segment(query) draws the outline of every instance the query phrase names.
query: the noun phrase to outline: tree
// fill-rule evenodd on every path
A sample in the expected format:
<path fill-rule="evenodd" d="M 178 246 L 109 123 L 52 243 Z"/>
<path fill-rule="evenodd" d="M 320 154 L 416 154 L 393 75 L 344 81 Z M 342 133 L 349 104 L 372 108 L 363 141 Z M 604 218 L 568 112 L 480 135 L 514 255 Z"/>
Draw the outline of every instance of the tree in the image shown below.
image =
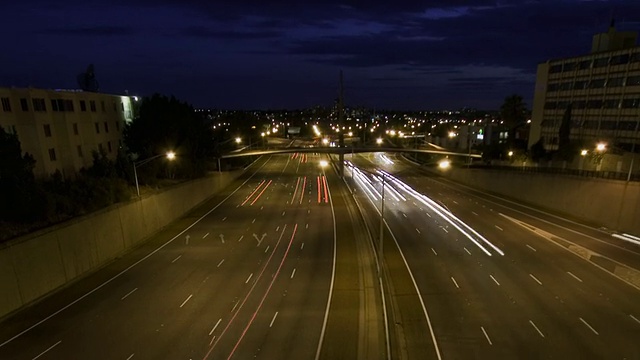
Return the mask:
<path fill-rule="evenodd" d="M 526 114 L 527 112 L 526 105 L 523 100 L 522 96 L 514 94 L 505 98 L 504 102 L 500 109 L 501 118 L 506 126 L 508 127 L 508 141 L 511 145 L 515 143 L 515 133 L 518 128 L 526 124 Z"/>
<path fill-rule="evenodd" d="M 569 146 L 570 142 L 571 121 L 571 117 L 572 107 L 570 103 L 565 110 L 560 126 L 559 131 L 559 149 L 563 149 Z"/>

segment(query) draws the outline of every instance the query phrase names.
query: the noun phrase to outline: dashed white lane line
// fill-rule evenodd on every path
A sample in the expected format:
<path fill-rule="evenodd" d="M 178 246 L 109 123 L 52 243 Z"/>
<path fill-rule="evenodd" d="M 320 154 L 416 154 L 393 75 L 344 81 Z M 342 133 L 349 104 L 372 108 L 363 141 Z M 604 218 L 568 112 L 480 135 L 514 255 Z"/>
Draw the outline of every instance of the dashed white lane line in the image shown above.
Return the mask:
<path fill-rule="evenodd" d="M 203 237 L 203 239 L 207 237 L 209 234 L 210 233 L 206 233 Z"/>
<path fill-rule="evenodd" d="M 296 271 L 295 267 L 293 270 L 290 278 L 293 279 L 294 276 L 296 272 Z"/>
<path fill-rule="evenodd" d="M 436 255 L 437 257 L 437 252 L 432 248 L 431 249 L 435 256 Z"/>
<path fill-rule="evenodd" d="M 181 258 L 182 255 L 177 256 L 175 259 L 173 259 L 171 263 L 174 263 Z"/>
<path fill-rule="evenodd" d="M 121 298 L 121 300 L 123 300 L 136 291 L 138 289 L 137 287 L 135 288 Z"/>
<path fill-rule="evenodd" d="M 188 296 L 183 302 L 180 306 L 181 309 L 192 297 L 194 295 L 192 294 Z"/>
<path fill-rule="evenodd" d="M 265 249 L 264 253 L 266 253 L 269 249 L 270 246 L 268 245 Z"/>
<path fill-rule="evenodd" d="M 279 231 L 279 227 L 280 226 L 276 227 L 275 231 L 278 232 Z"/>
<path fill-rule="evenodd" d="M 504 230 L 500 227 L 496 225 L 494 225 L 495 227 L 496 228 L 501 231 L 502 231 Z"/>
<path fill-rule="evenodd" d="M 132 353 L 126 360 L 128 360 L 132 359 L 135 354 L 136 353 Z"/>
<path fill-rule="evenodd" d="M 473 214 L 477 216 L 479 216 L 477 213 L 472 211 L 472 215 Z"/>
<path fill-rule="evenodd" d="M 481 329 L 487 340 L 490 345 L 492 345 L 492 343 L 487 333 L 483 327 L 481 325 Z"/>
<path fill-rule="evenodd" d="M 224 221 L 228 218 L 226 217 L 225 217 L 221 220 Z"/>
<path fill-rule="evenodd" d="M 238 239 L 238 242 L 242 241 L 243 237 L 243 235 L 239 237 L 241 238 Z"/>
<path fill-rule="evenodd" d="M 253 273 L 251 273 L 248 277 L 245 282 L 245 284 L 249 282 L 253 275 Z"/>
<path fill-rule="evenodd" d="M 301 245 L 300 249 L 302 250 L 304 247 L 304 243 L 305 242 L 301 243 Z"/>
<path fill-rule="evenodd" d="M 545 338 L 544 334 L 542 333 L 532 320 L 529 320 L 529 322 L 539 334 L 542 338 Z"/>
<path fill-rule="evenodd" d="M 417 227 L 416 229 L 417 233 L 420 234 L 422 233 L 420 231 Z"/>
<path fill-rule="evenodd" d="M 452 276 L 451 279 L 456 287 L 459 289 L 461 287 L 459 287 L 457 282 L 456 281 Z"/>
<path fill-rule="evenodd" d="M 276 318 L 278 314 L 278 312 L 276 312 L 273 317 L 270 323 L 269 327 L 271 328 L 273 324 L 274 323 Z"/>
<path fill-rule="evenodd" d="M 454 204 L 458 204 L 458 202 L 454 200 L 453 202 Z"/>
<path fill-rule="evenodd" d="M 429 217 L 433 217 L 428 213 L 425 214 Z"/>
<path fill-rule="evenodd" d="M 209 333 L 209 335 L 210 337 L 221 322 L 222 319 L 220 318 L 214 326 Z"/>
<path fill-rule="evenodd" d="M 490 275 L 491 279 L 499 286 L 500 286 L 500 283 L 495 279 L 493 275 Z"/>
<path fill-rule="evenodd" d="M 442 229 L 445 233 L 448 233 L 448 229 L 447 231 L 443 226 Z"/>
<path fill-rule="evenodd" d="M 404 213 L 402 213 L 405 218 L 407 218 L 407 215 Z"/>
<path fill-rule="evenodd" d="M 593 332 L 597 335 L 599 335 L 599 333 L 588 323 L 582 318 L 580 316 L 579 320 L 584 324 Z"/>
<path fill-rule="evenodd" d="M 536 252 L 537 250 L 531 246 L 527 244 L 526 246 L 533 251 Z"/>
<path fill-rule="evenodd" d="M 640 324 L 640 320 L 633 315 L 631 313 L 629 316 L 634 320 Z"/>
<path fill-rule="evenodd" d="M 533 274 L 529 274 L 529 276 L 533 279 L 540 285 L 542 285 L 542 284 Z"/>
<path fill-rule="evenodd" d="M 463 247 L 466 252 L 470 255 L 471 255 L 471 252 L 465 247 Z"/>
<path fill-rule="evenodd" d="M 61 341 L 59 341 L 53 345 L 32 359 L 33 360 L 37 359 L 39 358 L 52 349 L 61 343 Z"/>
<path fill-rule="evenodd" d="M 579 277 L 568 271 L 567 273 L 575 279 L 580 282 L 583 282 L 583 280 L 579 278 Z"/>
<path fill-rule="evenodd" d="M 218 264 L 217 266 L 218 268 L 224 263 L 225 259 L 222 259 Z"/>
<path fill-rule="evenodd" d="M 256 219 L 254 218 L 252 221 L 252 223 L 255 223 Z"/>
<path fill-rule="evenodd" d="M 309 224 L 307 223 L 305 226 L 306 229 L 308 229 Z"/>
<path fill-rule="evenodd" d="M 283 211 L 282 214 L 282 216 L 284 216 L 286 212 L 287 211 Z"/>

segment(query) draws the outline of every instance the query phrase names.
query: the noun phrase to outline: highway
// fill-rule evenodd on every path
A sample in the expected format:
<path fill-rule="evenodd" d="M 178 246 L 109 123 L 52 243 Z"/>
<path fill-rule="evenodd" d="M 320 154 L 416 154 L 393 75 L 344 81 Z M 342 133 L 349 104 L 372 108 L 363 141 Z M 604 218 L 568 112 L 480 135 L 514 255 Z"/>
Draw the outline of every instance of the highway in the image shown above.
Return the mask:
<path fill-rule="evenodd" d="M 378 313 L 381 293 L 376 285 L 372 250 L 358 225 L 362 220 L 333 172 L 327 173 L 318 165 L 321 155 L 307 154 L 290 154 L 262 158 L 248 168 L 234 184 L 180 220 L 170 225 L 143 245 L 100 270 L 4 320 L 0 325 L 0 359 L 292 359 L 357 358 L 359 353 L 368 358 L 383 358 L 385 353 L 383 318 Z"/>
<path fill-rule="evenodd" d="M 350 160 L 361 170 L 347 170 L 345 179 L 354 190 L 358 201 L 369 215 L 370 228 L 378 225 L 381 191 L 380 170 L 386 171 L 384 254 L 390 286 L 388 298 L 400 304 L 390 311 L 396 325 L 394 345 L 396 357 L 456 359 L 591 358 L 640 359 L 640 308 L 638 287 L 619 279 L 627 268 L 640 269 L 640 249 L 612 238 L 607 234 L 522 205 L 477 192 L 420 169 L 394 156 L 377 153 L 357 156 Z M 409 270 L 425 306 L 423 315 L 403 309 L 404 293 L 393 288 L 393 284 L 405 282 Z M 425 355 L 418 357 L 403 345 L 421 343 Z M 426 321 L 430 326 L 421 334 L 412 330 L 416 323 L 424 331 Z"/>

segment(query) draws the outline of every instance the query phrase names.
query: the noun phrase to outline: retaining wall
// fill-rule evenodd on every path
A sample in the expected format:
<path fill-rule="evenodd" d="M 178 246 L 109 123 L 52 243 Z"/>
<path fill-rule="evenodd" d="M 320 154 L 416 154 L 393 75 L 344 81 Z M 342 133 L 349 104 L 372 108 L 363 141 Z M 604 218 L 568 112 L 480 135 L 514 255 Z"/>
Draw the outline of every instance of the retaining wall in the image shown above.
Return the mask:
<path fill-rule="evenodd" d="M 167 224 L 179 218 L 229 184 L 240 175 L 240 171 L 213 174 L 207 177 L 178 185 L 159 193 L 113 206 L 104 210 L 15 239 L 0 245 L 0 318 L 7 314 L 104 265 L 126 251 L 147 239 Z"/>

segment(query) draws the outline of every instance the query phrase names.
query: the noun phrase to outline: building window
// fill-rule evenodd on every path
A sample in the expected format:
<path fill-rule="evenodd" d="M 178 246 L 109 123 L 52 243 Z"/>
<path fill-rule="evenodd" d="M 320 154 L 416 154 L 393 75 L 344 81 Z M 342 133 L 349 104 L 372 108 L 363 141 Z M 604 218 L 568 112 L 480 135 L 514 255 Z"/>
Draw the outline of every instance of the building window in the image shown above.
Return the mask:
<path fill-rule="evenodd" d="M 596 80 L 592 80 L 589 84 L 589 88 L 593 89 L 602 88 L 603 88 L 606 82 L 606 79 L 594 79 Z"/>
<path fill-rule="evenodd" d="M 101 108 L 102 112 L 106 112 L 105 102 L 103 101 L 101 101 Z"/>
<path fill-rule="evenodd" d="M 558 73 L 562 71 L 562 64 L 556 64 L 558 65 L 554 65 L 549 68 L 549 74 Z"/>
<path fill-rule="evenodd" d="M 82 148 L 81 145 L 77 145 L 77 150 L 78 156 L 82 158 L 83 156 Z"/>
<path fill-rule="evenodd" d="M 74 135 L 78 135 L 79 133 L 78 129 L 78 125 L 77 123 L 73 123 L 73 129 Z"/>
<path fill-rule="evenodd" d="M 636 86 L 640 85 L 640 76 L 631 76 L 629 77 L 628 77 L 626 82 L 626 86 Z"/>
<path fill-rule="evenodd" d="M 74 110 L 73 100 L 64 100 L 64 111 L 73 112 Z"/>
<path fill-rule="evenodd" d="M 594 68 L 599 68 L 608 66 L 610 58 L 608 57 L 602 57 L 604 58 L 599 58 L 594 60 L 593 65 Z"/>
<path fill-rule="evenodd" d="M 96 104 L 94 100 L 90 100 L 90 108 L 91 112 L 96 112 Z"/>
<path fill-rule="evenodd" d="M 611 78 L 607 80 L 606 87 L 619 87 L 624 86 L 624 82 L 625 78 L 623 77 L 618 77 L 616 78 Z"/>
<path fill-rule="evenodd" d="M 34 111 L 39 112 L 46 112 L 46 104 L 44 98 L 34 98 L 33 100 L 32 98 L 32 103 Z"/>
<path fill-rule="evenodd" d="M 23 112 L 27 112 L 29 111 L 28 102 L 26 98 L 21 98 L 20 101 L 21 109 Z"/>
<path fill-rule="evenodd" d="M 112 151 L 112 146 L 110 141 L 107 142 L 108 152 L 111 153 Z"/>
<path fill-rule="evenodd" d="M 99 123 L 95 123 L 94 126 L 95 124 L 95 129 L 97 134 L 100 134 L 100 128 Z"/>
<path fill-rule="evenodd" d="M 610 63 L 612 66 L 616 65 L 627 64 L 629 61 L 629 54 L 622 54 L 624 55 L 612 56 L 610 62 Z"/>
<path fill-rule="evenodd" d="M 553 92 L 558 90 L 559 88 L 559 84 L 557 83 L 550 83 L 552 84 L 548 84 L 547 89 L 548 92 Z"/>
<path fill-rule="evenodd" d="M 573 83 L 574 82 L 564 82 L 559 85 L 559 90 L 562 91 L 567 91 L 572 89 Z"/>
<path fill-rule="evenodd" d="M 80 108 L 82 112 L 86 112 L 86 102 L 84 100 L 80 100 Z"/>
<path fill-rule="evenodd" d="M 58 103 L 57 100 L 53 99 L 51 99 L 51 102 L 52 110 L 55 112 L 59 111 Z"/>
<path fill-rule="evenodd" d="M 103 148 L 102 143 L 99 143 L 98 145 L 98 149 L 100 153 L 103 153 L 104 152 Z"/>
<path fill-rule="evenodd" d="M 64 99 L 51 99 L 51 103 L 53 111 L 56 112 L 73 112 L 74 110 L 73 102 L 72 100 Z"/>
<path fill-rule="evenodd" d="M 8 97 L 4 97 L 0 99 L 0 100 L 2 104 L 3 111 L 7 112 L 11 112 L 11 107 L 10 100 Z"/>
<path fill-rule="evenodd" d="M 635 53 L 631 54 L 629 61 L 631 63 L 640 62 L 640 53 Z"/>
<path fill-rule="evenodd" d="M 119 132 L 120 130 L 120 128 L 119 121 L 115 121 L 116 131 Z"/>
<path fill-rule="evenodd" d="M 587 88 L 588 82 L 589 81 L 575 81 L 573 85 L 573 88 L 577 90 L 582 90 Z"/>
<path fill-rule="evenodd" d="M 640 105 L 640 99 L 636 98 L 634 99 L 623 99 L 621 107 L 626 109 L 631 108 L 638 108 Z"/>
<path fill-rule="evenodd" d="M 620 130 L 635 130 L 638 125 L 638 122 L 636 121 L 620 121 L 618 124 L 617 129 Z"/>
<path fill-rule="evenodd" d="M 44 131 L 45 137 L 50 137 L 52 136 L 51 129 L 49 124 L 44 124 L 43 127 L 44 127 Z"/>
<path fill-rule="evenodd" d="M 603 101 L 601 100 L 589 100 L 586 105 L 588 109 L 597 109 L 602 108 L 603 104 Z"/>
<path fill-rule="evenodd" d="M 620 104 L 620 100 L 618 99 L 608 99 L 603 102 L 603 107 L 606 109 L 615 109 L 619 108 Z"/>
<path fill-rule="evenodd" d="M 108 133 L 109 131 L 108 126 L 108 122 L 104 122 L 104 125 L 105 133 Z"/>
<path fill-rule="evenodd" d="M 549 109 L 547 110 L 556 109 L 557 107 L 557 103 L 554 101 L 547 101 L 544 106 L 544 109 Z"/>
<path fill-rule="evenodd" d="M 579 70 L 583 70 L 590 69 L 592 64 L 592 60 L 584 60 L 577 63 L 577 66 Z"/>
<path fill-rule="evenodd" d="M 562 72 L 574 71 L 576 69 L 577 65 L 575 62 L 569 62 L 571 63 L 567 63 L 563 64 Z"/>
<path fill-rule="evenodd" d="M 50 161 L 56 161 L 56 156 L 55 149 L 53 148 L 49 149 L 48 148 L 49 158 L 50 156 Z"/>

